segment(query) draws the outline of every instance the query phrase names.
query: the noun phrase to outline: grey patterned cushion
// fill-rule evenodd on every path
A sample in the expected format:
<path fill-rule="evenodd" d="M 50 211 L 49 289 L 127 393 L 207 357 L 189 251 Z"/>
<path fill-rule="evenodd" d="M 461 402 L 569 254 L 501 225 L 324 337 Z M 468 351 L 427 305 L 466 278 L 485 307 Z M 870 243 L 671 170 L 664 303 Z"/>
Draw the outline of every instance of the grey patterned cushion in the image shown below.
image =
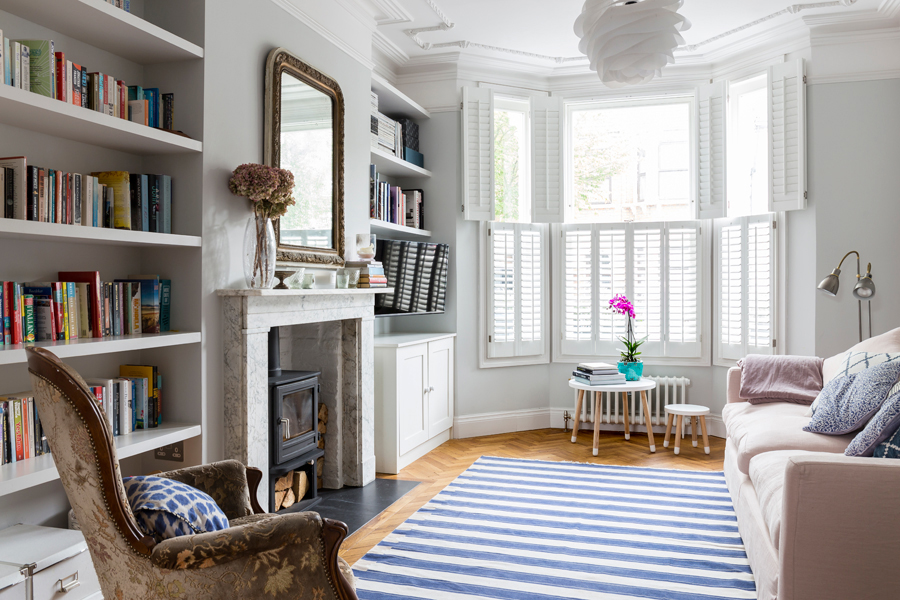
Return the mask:
<path fill-rule="evenodd" d="M 873 456 L 877 458 L 900 458 L 900 426 L 888 439 L 887 439 L 881 443 L 875 448 Z"/>
<path fill-rule="evenodd" d="M 900 353 L 884 353 L 852 352 L 846 353 L 842 359 L 840 369 L 835 378 L 843 376 L 848 376 L 879 365 L 888 362 L 900 361 Z M 818 407 L 819 400 L 818 396 L 811 406 L 810 416 L 815 413 Z M 900 391 L 900 381 L 891 390 L 889 396 Z"/>
<path fill-rule="evenodd" d="M 879 409 L 900 376 L 900 361 L 891 361 L 851 374 L 835 378 L 826 385 L 819 397 L 819 405 L 810 422 L 804 429 L 805 431 L 830 435 L 842 435 L 862 428 Z"/>
<path fill-rule="evenodd" d="M 894 434 L 900 426 L 900 394 L 891 394 L 875 415 L 867 424 L 863 430 L 854 438 L 845 451 L 846 456 L 872 456 L 876 448 Z"/>

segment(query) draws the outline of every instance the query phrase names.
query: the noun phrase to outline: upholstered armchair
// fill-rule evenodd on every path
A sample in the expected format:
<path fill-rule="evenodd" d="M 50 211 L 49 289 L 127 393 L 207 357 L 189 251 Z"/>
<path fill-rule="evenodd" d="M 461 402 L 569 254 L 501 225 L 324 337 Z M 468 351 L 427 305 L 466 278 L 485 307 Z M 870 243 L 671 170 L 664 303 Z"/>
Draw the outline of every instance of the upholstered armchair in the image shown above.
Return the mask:
<path fill-rule="evenodd" d="M 111 600 L 146 599 L 228 599 L 356 600 L 351 571 L 337 554 L 347 531 L 345 524 L 322 518 L 315 512 L 275 515 L 263 513 L 256 500 L 256 490 L 261 477 L 260 471 L 247 468 L 236 461 L 227 461 L 160 474 L 198 488 L 212 496 L 229 518 L 231 527 L 221 531 L 173 538 L 157 543 L 139 530 L 126 498 L 115 449 L 106 419 L 81 377 L 48 350 L 30 347 L 27 351 L 36 404 L 63 485 L 85 538 L 105 597 Z"/>

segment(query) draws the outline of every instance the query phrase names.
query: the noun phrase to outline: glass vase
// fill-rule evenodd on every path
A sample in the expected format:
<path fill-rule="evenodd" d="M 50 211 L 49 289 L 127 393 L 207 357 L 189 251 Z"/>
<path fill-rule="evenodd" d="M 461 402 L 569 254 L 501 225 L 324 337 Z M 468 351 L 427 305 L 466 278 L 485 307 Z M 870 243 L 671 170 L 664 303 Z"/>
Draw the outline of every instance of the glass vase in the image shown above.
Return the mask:
<path fill-rule="evenodd" d="M 642 377 L 644 362 L 620 362 L 618 362 L 618 371 L 626 375 L 626 381 L 640 381 Z"/>
<path fill-rule="evenodd" d="M 275 285 L 276 243 L 274 229 L 271 219 L 255 215 L 248 222 L 245 233 L 243 263 L 246 282 L 249 289 L 270 289 Z"/>

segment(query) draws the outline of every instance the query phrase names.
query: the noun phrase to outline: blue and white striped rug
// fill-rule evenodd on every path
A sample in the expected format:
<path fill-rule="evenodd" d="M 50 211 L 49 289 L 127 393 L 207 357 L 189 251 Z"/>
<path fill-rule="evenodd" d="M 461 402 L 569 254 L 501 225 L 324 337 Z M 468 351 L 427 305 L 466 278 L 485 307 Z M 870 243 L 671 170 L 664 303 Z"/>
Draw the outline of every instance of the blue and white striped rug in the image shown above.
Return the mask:
<path fill-rule="evenodd" d="M 755 586 L 722 473 L 652 469 L 483 457 L 354 565 L 360 600 L 426 599 L 431 600 L 489 598 L 512 600 L 574 599 L 585 600 L 638 598 L 671 600 L 756 599 Z"/>

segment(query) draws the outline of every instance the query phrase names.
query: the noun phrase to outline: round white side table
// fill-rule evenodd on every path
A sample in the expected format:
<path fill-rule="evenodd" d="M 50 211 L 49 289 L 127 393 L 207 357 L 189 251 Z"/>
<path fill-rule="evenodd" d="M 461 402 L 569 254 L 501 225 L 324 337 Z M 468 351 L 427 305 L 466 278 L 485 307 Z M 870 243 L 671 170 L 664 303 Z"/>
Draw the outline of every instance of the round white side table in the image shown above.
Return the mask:
<path fill-rule="evenodd" d="M 677 417 L 677 422 L 675 430 L 674 452 L 677 456 L 680 452 L 680 445 L 683 429 L 683 420 L 686 416 L 690 421 L 693 448 L 698 446 L 697 435 L 697 426 L 698 420 L 701 428 L 705 454 L 710 454 L 710 449 L 707 432 L 706 415 L 710 414 L 710 409 L 704 406 L 688 404 L 670 404 L 665 407 L 667 415 L 667 423 L 664 441 L 664 447 L 668 447 L 674 418 Z"/>
<path fill-rule="evenodd" d="M 625 439 L 630 440 L 629 405 L 628 394 L 640 392 L 647 428 L 647 435 L 651 454 L 656 452 L 654 437 L 650 420 L 651 415 L 647 398 L 646 391 L 656 388 L 656 382 L 643 377 L 641 380 L 612 385 L 603 385 L 591 386 L 573 379 L 569 379 L 569 386 L 574 389 L 579 390 L 575 410 L 573 434 L 571 440 L 572 444 L 577 441 L 577 434 L 580 422 L 580 418 L 585 392 L 593 392 L 594 435 L 593 440 L 593 455 L 597 456 L 599 452 L 599 424 L 600 420 L 597 416 L 599 411 L 600 392 L 621 393 L 623 398 Z"/>

